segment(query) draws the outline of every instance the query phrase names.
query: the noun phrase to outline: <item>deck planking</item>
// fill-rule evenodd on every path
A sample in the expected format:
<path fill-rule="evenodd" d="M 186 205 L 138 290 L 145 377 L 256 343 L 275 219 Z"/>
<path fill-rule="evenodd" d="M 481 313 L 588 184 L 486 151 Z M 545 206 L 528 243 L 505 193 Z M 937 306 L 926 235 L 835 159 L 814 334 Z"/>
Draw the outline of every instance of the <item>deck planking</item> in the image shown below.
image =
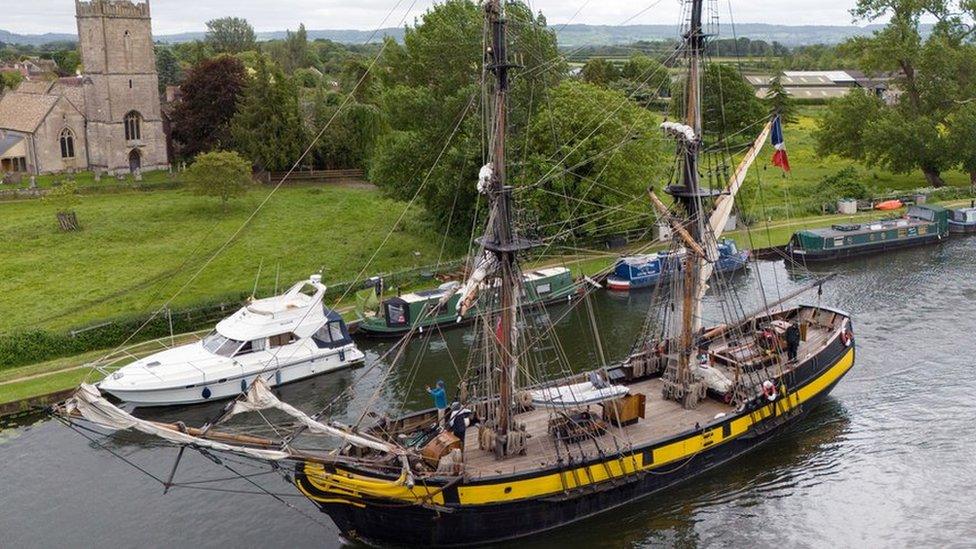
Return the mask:
<path fill-rule="evenodd" d="M 605 434 L 576 443 L 558 443 L 548 431 L 549 422 L 554 413 L 551 409 L 539 408 L 518 414 L 513 419 L 525 425 L 528 436 L 526 455 L 510 456 L 503 460 L 496 459 L 494 453 L 481 450 L 478 446 L 478 429 L 468 429 L 465 438 L 465 470 L 469 478 L 475 479 L 492 476 L 522 473 L 556 465 L 561 457 L 564 463 L 570 459 L 575 462 L 616 454 L 688 431 L 708 424 L 720 414 L 732 413 L 734 407 L 711 398 L 704 399 L 696 409 L 684 409 L 679 403 L 662 398 L 663 382 L 659 377 L 630 384 L 631 394 L 642 393 L 646 396 L 645 417 L 634 424 L 622 427 L 610 426 Z M 805 341 L 801 342 L 797 356 L 801 362 L 822 348 L 835 332 L 829 325 L 811 324 Z M 778 361 L 754 376 L 776 376 L 787 366 L 785 353 L 781 353 Z M 602 410 L 599 404 L 579 408 L 599 416 Z M 714 352 L 721 352 L 728 343 L 723 342 L 715 346 Z"/>

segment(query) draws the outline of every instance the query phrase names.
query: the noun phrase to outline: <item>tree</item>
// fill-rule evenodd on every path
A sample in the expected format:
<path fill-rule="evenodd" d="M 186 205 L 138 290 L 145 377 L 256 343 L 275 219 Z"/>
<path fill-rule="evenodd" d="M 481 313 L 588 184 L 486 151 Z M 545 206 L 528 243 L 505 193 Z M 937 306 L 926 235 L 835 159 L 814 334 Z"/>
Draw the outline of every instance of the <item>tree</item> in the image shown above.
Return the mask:
<path fill-rule="evenodd" d="M 160 45 L 155 46 L 156 54 L 156 67 L 158 76 L 160 93 L 163 94 L 167 86 L 178 85 L 182 79 L 182 69 L 176 56 L 170 48 Z"/>
<path fill-rule="evenodd" d="M 59 50 L 52 53 L 51 58 L 57 63 L 59 75 L 64 76 L 74 76 L 80 64 L 80 56 L 77 49 L 68 49 L 66 50 Z"/>
<path fill-rule="evenodd" d="M 853 90 L 844 97 L 833 100 L 819 120 L 817 128 L 813 132 L 817 154 L 821 156 L 835 155 L 860 161 L 865 160 L 867 156 L 867 146 L 865 134 L 867 129 L 867 121 L 877 120 L 886 107 L 880 99 L 862 90 Z"/>
<path fill-rule="evenodd" d="M 173 126 L 173 137 L 180 146 L 180 153 L 187 158 L 203 152 L 225 147 L 230 144 L 230 123 L 237 111 L 237 105 L 246 85 L 247 75 L 243 64 L 236 58 L 224 55 L 216 58 L 205 60 L 192 68 L 181 85 L 182 101 L 176 105 L 172 116 Z"/>
<path fill-rule="evenodd" d="M 757 124 L 767 117 L 766 110 L 760 100 L 756 97 L 754 88 L 745 79 L 736 68 L 711 62 L 702 73 L 702 106 L 703 130 L 705 134 L 717 138 L 745 132 L 752 127 L 758 128 Z M 686 79 L 681 79 L 674 84 L 672 91 L 671 116 L 680 120 L 684 120 Z"/>
<path fill-rule="evenodd" d="M 582 78 L 585 82 L 605 87 L 619 79 L 621 75 L 620 71 L 614 63 L 602 58 L 595 58 L 588 61 L 584 66 L 581 74 Z"/>
<path fill-rule="evenodd" d="M 381 64 L 375 71 L 379 93 L 375 100 L 387 116 L 392 131 L 380 138 L 370 161 L 369 178 L 391 196 L 412 197 L 418 193 L 427 210 L 437 223 L 458 233 L 470 230 L 479 200 L 472 182 L 483 162 L 483 127 L 478 109 L 484 58 L 484 11 L 472 0 L 448 0 L 428 10 L 417 25 L 406 29 L 402 46 L 390 40 L 385 46 Z M 558 53 L 554 32 L 522 2 L 510 2 L 507 7 L 511 45 L 523 68 L 514 72 L 509 104 L 510 158 L 520 158 L 535 113 L 545 104 L 547 91 L 565 75 L 565 66 Z"/>
<path fill-rule="evenodd" d="M 205 40 L 213 49 L 217 53 L 238 53 L 256 48 L 256 36 L 253 28 L 246 19 L 235 17 L 225 17 L 208 21 L 206 25 L 208 29 Z"/>
<path fill-rule="evenodd" d="M 2 80 L 6 89 L 15 90 L 20 84 L 23 80 L 23 76 L 18 72 L 5 72 L 0 74 L 0 80 Z"/>
<path fill-rule="evenodd" d="M 884 28 L 869 37 L 859 37 L 848 42 L 842 49 L 857 55 L 860 67 L 867 72 L 885 72 L 896 74 L 891 85 L 902 93 L 894 104 L 875 103 L 873 110 L 857 113 L 851 111 L 852 102 L 839 101 L 830 106 L 830 117 L 824 119 L 817 134 L 818 149 L 866 161 L 870 164 L 883 166 L 897 173 L 907 173 L 915 169 L 921 170 L 930 186 L 939 187 L 946 185 L 940 173 L 952 164 L 943 128 L 957 105 L 956 100 L 967 96 L 973 89 L 973 47 L 970 42 L 973 29 L 965 20 L 973 16 L 974 6 L 971 2 L 959 2 L 957 6 L 944 0 L 922 2 L 915 0 L 859 0 L 851 13 L 858 19 L 872 21 L 883 18 L 889 19 Z M 919 26 L 922 18 L 933 18 L 936 22 L 927 38 L 922 36 Z M 829 141 L 856 141 L 858 145 L 850 147 L 829 143 Z M 957 16 L 957 11 L 963 12 L 967 17 Z"/>
<path fill-rule="evenodd" d="M 957 156 L 961 167 L 970 177 L 971 186 L 976 190 L 976 103 L 967 103 L 959 107 L 949 118 L 947 126 L 948 130 L 947 140 L 950 148 Z"/>
<path fill-rule="evenodd" d="M 272 171 L 288 170 L 297 162 L 306 145 L 304 127 L 299 104 L 297 86 L 280 71 L 271 67 L 265 57 L 260 56 L 254 76 L 247 84 L 231 124 L 232 147 L 251 161 L 257 168 Z"/>
<path fill-rule="evenodd" d="M 771 115 L 779 115 L 783 123 L 795 123 L 797 119 L 796 105 L 794 100 L 788 93 L 782 84 L 780 74 L 770 80 L 769 87 L 765 96 L 765 100 Z"/>
<path fill-rule="evenodd" d="M 644 199 L 646 188 L 656 180 L 663 179 L 666 148 L 658 137 L 658 118 L 619 92 L 576 81 L 566 81 L 551 90 L 546 106 L 535 116 L 522 170 L 516 172 L 519 180 L 528 186 L 519 195 L 521 206 L 539 216 L 535 224 L 540 236 L 559 234 L 585 237 L 605 234 L 609 226 L 615 232 L 651 225 L 651 210 Z M 613 110 L 614 116 L 607 118 L 606 110 Z"/>
<path fill-rule="evenodd" d="M 219 198 L 225 211 L 231 199 L 245 195 L 249 187 L 252 183 L 250 163 L 234 151 L 215 151 L 199 155 L 187 171 L 184 178 L 187 185 L 195 194 Z"/>
<path fill-rule="evenodd" d="M 323 98 L 320 95 L 316 102 L 313 128 L 327 128 L 316 144 L 314 151 L 315 165 L 328 169 L 366 168 L 378 141 L 387 132 L 389 127 L 383 112 L 375 105 L 355 103 L 347 104 L 340 111 L 338 102 Z"/>
<path fill-rule="evenodd" d="M 296 32 L 287 31 L 284 45 L 285 57 L 281 62 L 281 66 L 287 74 L 292 74 L 295 70 L 309 66 L 311 63 L 306 29 L 304 24 L 300 24 Z"/>

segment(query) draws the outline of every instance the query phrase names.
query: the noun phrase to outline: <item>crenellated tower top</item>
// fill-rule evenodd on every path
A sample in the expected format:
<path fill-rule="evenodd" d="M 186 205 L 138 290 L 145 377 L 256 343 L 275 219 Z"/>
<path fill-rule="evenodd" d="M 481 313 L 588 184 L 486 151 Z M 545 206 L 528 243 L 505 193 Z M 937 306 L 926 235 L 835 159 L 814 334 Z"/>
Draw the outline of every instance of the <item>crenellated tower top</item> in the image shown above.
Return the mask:
<path fill-rule="evenodd" d="M 96 0 L 84 1 L 76 0 L 76 13 L 78 17 L 109 17 L 132 18 L 150 18 L 150 6 L 148 0 L 143 2 L 135 3 L 128 0 Z"/>

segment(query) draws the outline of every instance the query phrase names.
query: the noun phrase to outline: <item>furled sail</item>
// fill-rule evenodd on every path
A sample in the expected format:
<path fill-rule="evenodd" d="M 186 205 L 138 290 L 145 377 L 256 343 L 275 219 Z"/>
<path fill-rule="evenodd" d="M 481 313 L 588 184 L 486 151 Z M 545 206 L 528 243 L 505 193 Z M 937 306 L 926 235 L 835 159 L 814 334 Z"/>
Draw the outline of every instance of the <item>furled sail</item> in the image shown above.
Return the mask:
<path fill-rule="evenodd" d="M 117 407 L 104 398 L 95 386 L 84 383 L 71 399 L 67 400 L 66 407 L 69 414 L 77 413 L 94 424 L 113 430 L 133 429 L 181 445 L 193 445 L 219 451 L 232 452 L 273 461 L 279 461 L 295 457 L 290 452 L 283 450 L 272 450 L 227 444 L 187 433 L 164 424 L 140 419 Z M 332 436 L 352 445 L 404 457 L 407 453 L 404 449 L 369 436 L 351 432 L 336 426 L 324 424 L 277 398 L 263 379 L 259 378 L 252 384 L 245 398 L 234 403 L 226 418 L 243 413 L 275 408 L 294 418 L 311 432 Z"/>
<path fill-rule="evenodd" d="M 234 452 L 256 458 L 274 461 L 281 461 L 292 457 L 288 451 L 262 449 L 243 446 L 231 445 L 192 435 L 158 423 L 140 419 L 117 407 L 103 397 L 95 386 L 88 384 L 82 384 L 71 399 L 66 402 L 66 409 L 69 414 L 77 413 L 92 423 L 111 430 L 120 430 L 132 429 L 182 445 L 193 445 L 218 451 Z"/>

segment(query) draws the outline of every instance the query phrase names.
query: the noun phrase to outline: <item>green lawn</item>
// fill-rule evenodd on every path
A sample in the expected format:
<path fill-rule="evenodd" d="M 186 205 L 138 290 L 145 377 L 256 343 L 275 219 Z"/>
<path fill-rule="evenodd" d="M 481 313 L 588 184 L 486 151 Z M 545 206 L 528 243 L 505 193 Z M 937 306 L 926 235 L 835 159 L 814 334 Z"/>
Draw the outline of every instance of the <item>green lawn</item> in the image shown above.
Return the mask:
<path fill-rule="evenodd" d="M 352 280 L 367 263 L 405 208 L 405 204 L 383 198 L 377 190 L 340 187 L 283 188 L 217 258 L 204 268 L 205 263 L 234 233 L 271 190 L 257 187 L 225 212 L 217 202 L 181 190 L 84 196 L 76 208 L 82 231 L 69 234 L 58 232 L 52 205 L 38 200 L 0 203 L 0 333 L 30 327 L 54 329 L 72 328 L 120 315 L 152 311 L 177 292 L 200 269 L 200 276 L 173 300 L 174 307 L 188 306 L 218 297 L 251 291 L 262 263 L 259 286 L 267 292 L 274 288 L 276 270 L 280 268 L 280 286 L 285 286 L 323 268 L 326 282 Z M 409 211 L 395 234 L 387 241 L 365 274 L 407 269 L 436 262 L 444 237 L 426 223 L 419 208 Z M 451 241 L 447 252 L 458 254 L 458 244 Z"/>

